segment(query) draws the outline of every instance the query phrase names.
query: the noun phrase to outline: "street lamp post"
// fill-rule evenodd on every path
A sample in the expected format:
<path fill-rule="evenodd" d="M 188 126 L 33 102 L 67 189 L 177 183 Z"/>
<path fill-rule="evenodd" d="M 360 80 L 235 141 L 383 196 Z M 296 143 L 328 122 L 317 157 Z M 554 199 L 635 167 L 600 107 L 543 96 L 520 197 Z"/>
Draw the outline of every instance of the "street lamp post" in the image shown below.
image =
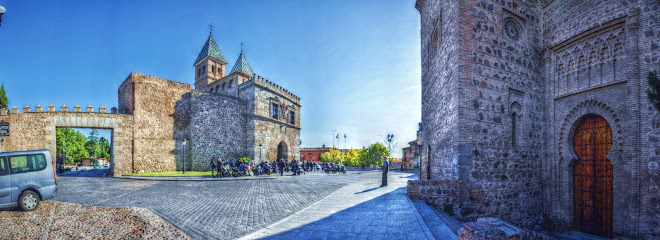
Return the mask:
<path fill-rule="evenodd" d="M 185 138 L 182 143 L 183 147 L 183 174 L 185 174 L 185 154 L 186 146 L 187 142 Z"/>

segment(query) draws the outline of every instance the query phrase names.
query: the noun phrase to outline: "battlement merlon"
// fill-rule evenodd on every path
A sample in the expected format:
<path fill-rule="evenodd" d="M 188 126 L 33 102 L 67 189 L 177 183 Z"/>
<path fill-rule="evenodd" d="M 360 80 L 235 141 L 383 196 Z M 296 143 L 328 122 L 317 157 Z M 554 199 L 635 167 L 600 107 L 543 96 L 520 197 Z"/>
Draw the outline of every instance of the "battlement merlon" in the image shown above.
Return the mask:
<path fill-rule="evenodd" d="M 28 106 L 23 107 L 22 113 L 17 106 L 12 107 L 12 114 L 35 113 L 52 113 L 59 112 L 66 113 L 70 112 L 67 105 L 61 105 L 61 111 L 56 111 L 55 105 L 50 105 L 47 107 L 47 111 L 43 111 L 43 107 L 41 105 L 37 105 L 34 112 L 31 108 L 32 107 Z M 106 107 L 102 106 L 99 107 L 97 112 L 94 111 L 94 107 L 90 105 L 86 106 L 86 111 L 81 111 L 82 107 L 79 105 L 75 105 L 73 113 L 100 113 L 104 114 L 109 112 L 106 111 Z M 2 108 L 0 111 L 0 115 L 6 116 L 8 108 Z M 111 113 L 117 113 L 116 112 Z"/>
<path fill-rule="evenodd" d="M 270 90 L 279 95 L 290 100 L 292 102 L 299 106 L 300 106 L 300 98 L 282 87 L 276 84 L 271 81 L 256 74 L 254 74 L 253 77 L 248 80 L 238 87 L 242 89 L 253 85 L 257 85 L 263 88 Z"/>

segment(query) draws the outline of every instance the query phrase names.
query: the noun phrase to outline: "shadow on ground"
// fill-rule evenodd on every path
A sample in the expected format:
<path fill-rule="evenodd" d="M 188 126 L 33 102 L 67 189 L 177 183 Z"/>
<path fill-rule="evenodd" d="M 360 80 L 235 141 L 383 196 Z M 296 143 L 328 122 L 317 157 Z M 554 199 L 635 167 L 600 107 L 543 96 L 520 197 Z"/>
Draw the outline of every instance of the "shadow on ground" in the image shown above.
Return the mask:
<path fill-rule="evenodd" d="M 378 239 L 426 239 L 423 229 L 417 224 L 401 224 L 405 223 L 418 222 L 414 212 L 410 210 L 410 204 L 406 198 L 399 194 L 405 194 L 406 188 L 402 187 L 393 191 L 357 205 L 335 213 L 325 218 L 316 221 L 290 230 L 266 237 L 260 239 Z M 371 191 L 375 189 L 368 189 L 367 191 Z"/>

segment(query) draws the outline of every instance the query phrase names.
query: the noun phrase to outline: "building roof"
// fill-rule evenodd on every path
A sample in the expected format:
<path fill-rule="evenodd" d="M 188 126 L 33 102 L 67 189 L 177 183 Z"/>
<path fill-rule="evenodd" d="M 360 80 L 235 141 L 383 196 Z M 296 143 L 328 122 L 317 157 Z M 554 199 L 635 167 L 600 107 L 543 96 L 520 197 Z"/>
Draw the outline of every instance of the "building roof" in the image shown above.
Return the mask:
<path fill-rule="evenodd" d="M 203 59 L 208 56 L 215 58 L 226 63 L 227 62 L 212 35 L 209 35 L 209 37 L 204 45 L 197 58 L 195 61 L 195 65 L 196 64 Z"/>
<path fill-rule="evenodd" d="M 237 72 L 240 72 L 246 74 L 251 78 L 254 74 L 244 55 L 242 51 L 238 58 L 231 71 L 230 74 Z"/>

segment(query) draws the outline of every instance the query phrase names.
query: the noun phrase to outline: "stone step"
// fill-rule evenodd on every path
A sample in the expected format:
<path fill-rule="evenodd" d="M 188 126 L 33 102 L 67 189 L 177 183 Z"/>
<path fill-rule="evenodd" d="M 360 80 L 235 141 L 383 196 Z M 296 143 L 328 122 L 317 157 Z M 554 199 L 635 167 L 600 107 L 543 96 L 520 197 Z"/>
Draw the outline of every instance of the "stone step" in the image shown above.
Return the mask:
<path fill-rule="evenodd" d="M 456 233 L 434 212 L 432 207 L 428 206 L 424 201 L 416 200 L 412 203 L 414 203 L 415 207 L 421 216 L 424 222 L 427 226 L 435 238 L 444 240 L 447 239 L 457 239 L 458 237 Z"/>
<path fill-rule="evenodd" d="M 460 221 L 444 212 L 439 211 L 439 210 L 433 207 L 430 207 L 443 222 L 456 234 L 458 234 L 459 229 L 463 226 L 463 222 Z"/>
<path fill-rule="evenodd" d="M 592 235 L 586 233 L 575 231 L 570 231 L 572 232 L 562 233 L 557 233 L 553 234 L 557 239 L 570 240 L 608 240 L 608 238 Z"/>

